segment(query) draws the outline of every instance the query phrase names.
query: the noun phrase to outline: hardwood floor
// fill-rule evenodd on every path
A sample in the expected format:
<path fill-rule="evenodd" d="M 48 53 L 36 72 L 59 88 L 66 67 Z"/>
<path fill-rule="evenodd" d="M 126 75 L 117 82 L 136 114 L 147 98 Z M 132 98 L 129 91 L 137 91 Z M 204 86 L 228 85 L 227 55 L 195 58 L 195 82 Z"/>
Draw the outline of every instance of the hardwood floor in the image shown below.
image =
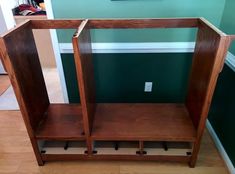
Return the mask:
<path fill-rule="evenodd" d="M 14 173 L 23 174 L 29 173 L 36 174 L 48 174 L 46 173 L 54 174 L 60 173 L 98 174 L 152 174 L 201 174 L 223 174 L 228 173 L 223 161 L 216 149 L 207 131 L 204 134 L 197 164 L 195 168 L 189 168 L 187 164 L 182 163 L 171 163 L 149 162 L 106 161 L 85 161 L 63 162 L 47 162 L 43 167 L 39 167 L 36 162 L 33 152 L 21 114 L 19 111 L 0 111 L 0 174 L 16 174 Z M 50 76 L 49 80 L 54 78 L 45 72 L 45 76 Z M 56 85 L 50 85 L 50 89 L 54 89 Z"/>
<path fill-rule="evenodd" d="M 1 95 L 7 90 L 10 85 L 10 81 L 7 75 L 0 75 L 0 95 Z"/>

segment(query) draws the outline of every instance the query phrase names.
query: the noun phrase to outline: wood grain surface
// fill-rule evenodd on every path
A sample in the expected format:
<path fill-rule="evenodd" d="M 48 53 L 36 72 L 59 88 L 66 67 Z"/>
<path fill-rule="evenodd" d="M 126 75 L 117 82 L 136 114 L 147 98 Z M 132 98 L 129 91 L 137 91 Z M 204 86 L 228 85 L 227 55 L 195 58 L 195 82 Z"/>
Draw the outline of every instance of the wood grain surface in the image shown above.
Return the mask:
<path fill-rule="evenodd" d="M 56 19 L 58 20 L 30 20 L 31 26 L 34 29 L 77 29 L 81 23 L 83 21 L 79 19 L 77 20 L 73 20 L 69 19 L 65 20 L 60 20 Z"/>
<path fill-rule="evenodd" d="M 195 166 L 197 155 L 199 151 L 201 138 L 203 134 L 205 127 L 207 117 L 212 99 L 216 84 L 219 74 L 222 70 L 227 53 L 230 43 L 230 38 L 223 33 L 207 22 L 201 20 L 199 26 L 193 61 L 190 80 L 189 83 L 189 87 L 186 100 L 186 105 L 192 120 L 197 131 L 197 138 L 193 149 L 192 158 L 190 164 L 193 168 Z"/>
<path fill-rule="evenodd" d="M 24 109 L 23 115 L 26 121 L 26 124 L 28 119 L 33 130 L 37 130 L 36 129 L 43 117 L 46 110 L 49 105 L 49 101 L 47 92 L 41 68 L 37 51 L 32 31 L 30 25 L 26 25 L 19 28 L 8 34 L 2 38 L 1 47 L 6 49 L 2 49 L 2 55 L 3 64 L 5 65 L 20 107 L 23 112 Z"/>
<path fill-rule="evenodd" d="M 78 80 L 78 82 L 80 97 L 82 108 L 84 124 L 86 137 L 87 137 L 88 153 L 92 155 L 92 145 L 90 140 L 90 136 L 93 124 L 94 115 L 96 106 L 95 99 L 95 88 L 94 71 L 92 55 L 92 53 L 90 31 L 87 27 L 87 22 L 89 21 L 85 20 L 87 21 L 83 21 L 77 31 L 74 35 L 72 40 L 74 51 L 74 56 L 76 69 Z"/>
<path fill-rule="evenodd" d="M 159 19 L 155 18 L 157 19 L 116 19 L 114 20 L 110 19 L 104 20 L 106 19 L 98 20 L 89 20 L 88 25 L 91 28 L 102 29 L 107 28 L 105 29 L 112 28 L 188 28 L 197 27 L 198 25 L 198 19 L 196 18 L 173 18 Z"/>
<path fill-rule="evenodd" d="M 35 135 L 37 139 L 50 140 L 83 140 L 86 138 L 83 134 L 84 131 L 83 124 L 81 106 L 78 104 L 50 104 L 50 105 L 46 113 L 46 115 L 44 119 L 39 126 L 37 130 Z"/>
<path fill-rule="evenodd" d="M 134 140 L 173 141 L 187 141 L 194 142 L 196 135 L 196 131 L 188 114 L 186 107 L 182 104 L 141 104 L 143 103 L 135 104 L 128 103 L 124 104 L 102 104 L 98 103 L 97 107 L 91 137 L 95 140 Z"/>

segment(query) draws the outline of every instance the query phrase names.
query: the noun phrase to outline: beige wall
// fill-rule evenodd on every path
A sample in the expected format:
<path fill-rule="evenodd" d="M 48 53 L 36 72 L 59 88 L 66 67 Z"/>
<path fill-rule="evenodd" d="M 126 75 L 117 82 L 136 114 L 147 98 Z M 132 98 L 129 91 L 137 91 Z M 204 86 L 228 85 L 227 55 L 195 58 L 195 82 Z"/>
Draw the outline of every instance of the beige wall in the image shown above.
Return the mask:
<path fill-rule="evenodd" d="M 7 30 L 7 28 L 4 17 L 2 10 L 1 3 L 0 5 L 0 34 L 1 34 Z M 5 74 L 6 73 L 0 60 L 0 74 Z"/>

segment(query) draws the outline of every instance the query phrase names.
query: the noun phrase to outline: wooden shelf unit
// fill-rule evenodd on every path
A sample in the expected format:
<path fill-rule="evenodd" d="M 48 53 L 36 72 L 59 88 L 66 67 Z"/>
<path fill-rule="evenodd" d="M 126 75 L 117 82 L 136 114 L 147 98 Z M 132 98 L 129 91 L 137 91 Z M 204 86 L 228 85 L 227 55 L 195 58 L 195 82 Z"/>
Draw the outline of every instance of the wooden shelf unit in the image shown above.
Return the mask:
<path fill-rule="evenodd" d="M 67 20 L 28 20 L 3 35 L 0 40 L 1 58 L 8 73 L 18 101 L 30 139 L 39 165 L 43 165 L 45 161 L 66 160 L 150 160 L 171 161 L 188 162 L 190 167 L 195 166 L 202 136 L 216 83 L 218 76 L 222 69 L 230 42 L 235 39 L 235 35 L 226 35 L 203 18 L 174 18 L 170 19 L 133 19 Z M 96 103 L 95 92 L 95 87 L 90 30 L 95 29 L 121 29 L 149 28 L 198 28 L 197 37 L 187 95 L 185 103 Z M 77 76 L 81 101 L 81 105 L 75 104 L 50 104 L 48 98 L 32 30 L 36 29 L 75 29 L 76 31 L 72 38 Z M 177 146 L 173 146 L 174 142 Z"/>

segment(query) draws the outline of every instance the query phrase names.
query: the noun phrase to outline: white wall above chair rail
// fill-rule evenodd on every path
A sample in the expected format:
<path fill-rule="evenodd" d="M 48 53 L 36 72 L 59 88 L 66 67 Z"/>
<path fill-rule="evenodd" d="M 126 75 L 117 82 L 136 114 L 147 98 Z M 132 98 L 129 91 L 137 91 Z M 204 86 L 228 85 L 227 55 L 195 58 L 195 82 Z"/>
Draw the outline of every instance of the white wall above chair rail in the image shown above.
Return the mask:
<path fill-rule="evenodd" d="M 195 42 L 146 42 L 142 43 L 92 43 L 92 49 L 93 53 L 190 53 L 194 52 L 195 44 Z M 71 43 L 60 43 L 59 45 L 60 53 L 64 53 L 65 54 L 69 53 L 73 53 L 73 48 Z M 235 72 L 235 57 L 232 53 L 228 52 L 225 63 Z"/>

